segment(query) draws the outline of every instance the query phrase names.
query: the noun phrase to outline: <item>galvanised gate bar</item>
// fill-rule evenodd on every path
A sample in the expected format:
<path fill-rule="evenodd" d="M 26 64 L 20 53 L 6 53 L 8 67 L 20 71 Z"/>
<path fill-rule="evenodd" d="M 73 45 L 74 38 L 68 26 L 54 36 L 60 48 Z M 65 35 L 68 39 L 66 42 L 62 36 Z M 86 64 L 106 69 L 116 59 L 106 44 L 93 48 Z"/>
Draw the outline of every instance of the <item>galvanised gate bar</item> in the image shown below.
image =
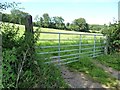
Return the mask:
<path fill-rule="evenodd" d="M 82 34 L 76 33 L 66 33 L 50 32 L 40 32 L 40 38 L 38 42 L 39 44 L 36 48 L 37 54 L 41 55 L 41 56 L 45 57 L 44 59 L 42 58 L 41 60 L 45 60 L 45 63 L 48 64 L 52 63 L 52 64 L 54 63 L 58 65 L 66 64 L 78 61 L 82 57 L 88 56 L 92 58 L 96 57 L 102 54 L 106 54 L 107 52 L 107 41 L 106 37 L 101 34 L 95 34 L 89 33 L 91 34 L 85 33 L 80 33 Z"/>

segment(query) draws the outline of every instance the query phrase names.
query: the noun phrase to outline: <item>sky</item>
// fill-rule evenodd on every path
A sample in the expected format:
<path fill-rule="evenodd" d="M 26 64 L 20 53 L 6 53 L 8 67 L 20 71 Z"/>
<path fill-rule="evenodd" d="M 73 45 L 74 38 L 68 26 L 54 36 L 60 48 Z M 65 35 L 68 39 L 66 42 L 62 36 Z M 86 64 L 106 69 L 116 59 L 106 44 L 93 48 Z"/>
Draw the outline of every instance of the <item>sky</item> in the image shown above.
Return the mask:
<path fill-rule="evenodd" d="M 16 0 L 2 0 L 2 2 L 13 2 L 13 1 L 17 2 L 21 2 L 22 3 L 18 6 L 20 7 L 24 7 L 24 10 L 21 10 L 27 12 L 33 16 L 33 21 L 36 15 L 42 16 L 44 13 L 48 13 L 50 17 L 59 16 L 63 17 L 65 21 L 65 23 L 69 22 L 70 24 L 74 19 L 81 18 L 85 18 L 86 22 L 89 24 L 101 24 L 101 25 L 105 24 L 109 24 L 111 21 L 112 23 L 115 17 L 115 20 L 118 20 L 118 4 L 119 0 Z M 7 10 L 6 12 L 8 12 Z"/>

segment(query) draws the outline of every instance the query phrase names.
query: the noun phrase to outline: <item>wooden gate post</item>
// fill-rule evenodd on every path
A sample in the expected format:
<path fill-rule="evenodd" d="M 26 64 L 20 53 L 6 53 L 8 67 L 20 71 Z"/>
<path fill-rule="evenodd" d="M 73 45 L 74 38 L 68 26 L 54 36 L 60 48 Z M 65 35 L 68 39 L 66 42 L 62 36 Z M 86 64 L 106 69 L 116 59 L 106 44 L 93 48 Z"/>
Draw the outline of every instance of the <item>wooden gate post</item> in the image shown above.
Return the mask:
<path fill-rule="evenodd" d="M 32 16 L 30 15 L 28 15 L 24 18 L 26 19 L 25 22 L 26 20 L 25 25 L 25 41 L 29 47 L 32 55 L 33 52 L 34 54 L 34 34 L 33 29 Z"/>
<path fill-rule="evenodd" d="M 25 27 L 25 31 L 28 32 L 29 32 L 33 34 L 33 29 L 32 16 L 31 15 L 27 15 L 26 18 Z"/>

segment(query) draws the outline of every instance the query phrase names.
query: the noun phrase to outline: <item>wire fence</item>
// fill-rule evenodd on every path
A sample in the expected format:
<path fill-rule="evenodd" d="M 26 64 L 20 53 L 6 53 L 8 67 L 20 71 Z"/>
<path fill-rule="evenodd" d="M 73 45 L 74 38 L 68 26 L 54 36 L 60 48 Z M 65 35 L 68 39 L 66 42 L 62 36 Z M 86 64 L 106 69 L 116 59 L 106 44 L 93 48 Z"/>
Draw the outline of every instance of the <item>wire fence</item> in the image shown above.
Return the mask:
<path fill-rule="evenodd" d="M 84 33 L 86 34 L 70 33 L 65 33 L 49 32 L 40 32 L 40 38 L 38 42 L 40 44 L 36 46 L 36 50 L 38 54 L 43 56 L 46 64 L 52 63 L 50 64 L 56 63 L 54 64 L 61 65 L 66 64 L 78 61 L 81 57 L 88 56 L 92 58 L 94 58 L 101 55 L 101 54 L 105 54 L 106 51 L 107 53 L 106 44 L 106 37 L 101 34 L 88 34 Z"/>

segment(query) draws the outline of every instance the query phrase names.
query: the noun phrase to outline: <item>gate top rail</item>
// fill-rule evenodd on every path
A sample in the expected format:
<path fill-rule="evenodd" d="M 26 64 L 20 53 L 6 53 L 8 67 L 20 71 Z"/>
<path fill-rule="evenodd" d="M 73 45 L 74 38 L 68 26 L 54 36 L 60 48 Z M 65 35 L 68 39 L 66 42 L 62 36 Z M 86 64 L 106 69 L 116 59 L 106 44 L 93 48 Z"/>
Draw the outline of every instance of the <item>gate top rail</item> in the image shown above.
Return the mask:
<path fill-rule="evenodd" d="M 64 34 L 77 35 L 86 35 L 99 36 L 105 36 L 102 34 L 98 34 L 88 33 L 90 34 L 86 33 L 78 33 L 80 32 L 76 33 L 77 32 L 73 33 L 69 33 L 59 32 L 46 32 L 36 31 L 38 32 L 35 31 L 34 33 L 40 33 L 53 34 Z"/>

